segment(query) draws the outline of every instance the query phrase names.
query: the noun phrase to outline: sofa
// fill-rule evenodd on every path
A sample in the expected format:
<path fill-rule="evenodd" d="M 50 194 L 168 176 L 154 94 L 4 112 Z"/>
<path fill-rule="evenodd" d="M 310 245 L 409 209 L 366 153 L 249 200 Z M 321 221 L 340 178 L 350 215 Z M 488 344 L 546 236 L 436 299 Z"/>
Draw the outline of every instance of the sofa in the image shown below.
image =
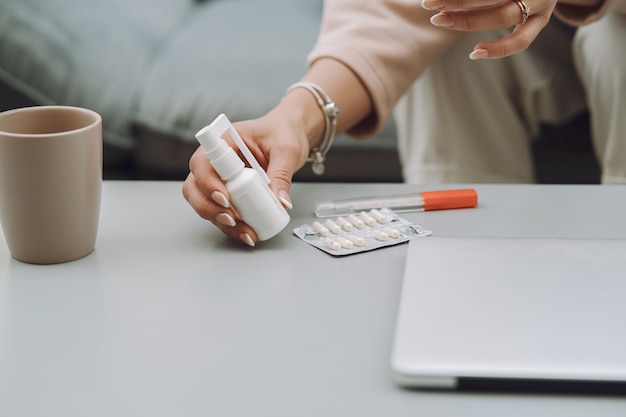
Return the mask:
<path fill-rule="evenodd" d="M 306 69 L 306 55 L 316 40 L 322 9 L 322 0 L 18 0 L 0 0 L 0 110 L 35 104 L 61 104 L 87 107 L 99 112 L 103 116 L 105 177 L 174 179 L 185 177 L 188 172 L 188 159 L 198 145 L 193 134 L 223 112 L 233 121 L 258 117 L 272 108 L 281 98 L 288 86 L 299 79 Z M 375 140 L 358 142 L 346 137 L 339 137 L 330 157 L 324 180 L 368 180 L 401 181 L 393 122 Z M 316 179 L 307 166 L 298 175 L 301 180 Z M 384 161 L 378 173 L 372 170 L 371 160 Z"/>
<path fill-rule="evenodd" d="M 258 117 L 272 108 L 281 98 L 287 86 L 297 81 L 306 69 L 306 56 L 317 39 L 323 0 L 0 0 L 0 111 L 28 105 L 60 104 L 87 107 L 100 113 L 103 117 L 104 177 L 115 179 L 182 179 L 188 174 L 188 158 L 198 146 L 193 134 L 223 112 L 233 121 Z M 325 176 L 317 178 L 307 166 L 296 174 L 295 181 L 403 181 L 398 158 L 394 124 L 391 120 L 377 137 L 362 142 L 342 136 L 338 137 L 328 157 Z M 547 164 L 564 163 L 581 173 L 580 160 L 567 161 L 560 156 Z M 572 182 L 596 182 L 585 173 L 585 177 Z M 546 171 L 563 174 L 562 167 Z M 546 182 L 564 182 L 557 178 Z M 590 154 L 588 145 L 583 153 Z"/>

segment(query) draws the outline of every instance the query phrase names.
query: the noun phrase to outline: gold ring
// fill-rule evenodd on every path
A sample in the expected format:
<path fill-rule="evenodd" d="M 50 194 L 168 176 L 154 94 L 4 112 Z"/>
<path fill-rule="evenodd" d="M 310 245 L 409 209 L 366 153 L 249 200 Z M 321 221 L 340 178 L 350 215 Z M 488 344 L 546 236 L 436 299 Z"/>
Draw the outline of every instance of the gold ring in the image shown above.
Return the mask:
<path fill-rule="evenodd" d="M 530 15 L 531 11 L 529 7 L 521 0 L 515 0 L 520 9 L 521 13 L 521 22 L 518 24 L 523 24 L 526 22 Z"/>

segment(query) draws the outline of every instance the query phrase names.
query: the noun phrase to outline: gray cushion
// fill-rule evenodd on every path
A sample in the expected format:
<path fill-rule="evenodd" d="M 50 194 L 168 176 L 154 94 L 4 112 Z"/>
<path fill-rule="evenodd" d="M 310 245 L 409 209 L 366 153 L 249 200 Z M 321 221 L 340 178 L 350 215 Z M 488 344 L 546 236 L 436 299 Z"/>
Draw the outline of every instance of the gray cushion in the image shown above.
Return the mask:
<path fill-rule="evenodd" d="M 0 0 L 0 79 L 38 104 L 64 104 L 88 107 L 102 114 L 106 141 L 122 147 L 132 147 L 129 118 L 134 106 L 136 90 L 157 47 L 179 22 L 188 9 L 191 0 L 18 0 Z"/>
<path fill-rule="evenodd" d="M 321 1 L 267 0 L 214 1 L 196 3 L 186 22 L 163 43 L 150 68 L 142 79 L 138 97 L 136 118 L 138 127 L 175 136 L 184 142 L 195 144 L 194 132 L 209 123 L 219 114 L 224 113 L 233 121 L 259 117 L 278 103 L 286 87 L 300 78 L 306 69 L 306 55 L 316 41 L 321 12 L 313 9 L 316 5 L 321 8 Z"/>
<path fill-rule="evenodd" d="M 11 103 L 58 104 L 82 106 L 98 111 L 103 117 L 106 164 L 129 161 L 140 169 L 160 174 L 185 175 L 190 154 L 198 146 L 193 135 L 222 112 L 234 121 L 258 117 L 277 104 L 288 86 L 299 79 L 306 70 L 306 56 L 313 46 L 318 33 L 323 0 L 0 0 L 0 104 L 4 106 L 5 97 L 24 97 Z M 386 153 L 391 159 L 391 177 L 398 178 L 395 132 L 391 123 L 376 140 L 366 142 L 340 137 L 331 151 L 337 157 L 329 158 L 328 173 L 341 172 L 336 178 L 361 178 L 363 172 L 375 174 L 371 164 L 360 163 L 364 156 L 379 163 Z"/>

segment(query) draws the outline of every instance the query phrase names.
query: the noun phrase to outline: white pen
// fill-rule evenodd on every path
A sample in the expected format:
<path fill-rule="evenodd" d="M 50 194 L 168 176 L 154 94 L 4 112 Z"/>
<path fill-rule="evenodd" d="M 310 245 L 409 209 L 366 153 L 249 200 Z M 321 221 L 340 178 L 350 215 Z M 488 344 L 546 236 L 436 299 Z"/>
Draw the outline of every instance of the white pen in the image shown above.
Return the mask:
<path fill-rule="evenodd" d="M 397 212 L 438 210 L 445 209 L 466 208 L 475 207 L 478 202 L 477 192 L 473 189 L 459 189 L 455 190 L 430 191 L 412 194 L 356 198 L 322 202 L 318 203 L 315 210 L 316 217 L 326 217 L 346 215 L 357 213 L 374 209 L 389 208 Z"/>

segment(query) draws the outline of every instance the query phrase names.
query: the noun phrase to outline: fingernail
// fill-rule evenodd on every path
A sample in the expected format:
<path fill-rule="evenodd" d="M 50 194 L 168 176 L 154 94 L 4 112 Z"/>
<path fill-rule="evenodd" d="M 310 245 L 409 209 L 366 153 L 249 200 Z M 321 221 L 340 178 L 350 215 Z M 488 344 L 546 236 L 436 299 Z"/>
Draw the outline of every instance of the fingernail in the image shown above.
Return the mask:
<path fill-rule="evenodd" d="M 434 15 L 430 18 L 430 22 L 434 25 L 440 27 L 450 27 L 454 24 L 454 20 L 451 15 L 444 13 L 439 13 L 435 15 Z"/>
<path fill-rule="evenodd" d="M 236 223 L 232 216 L 231 216 L 227 213 L 219 213 L 216 217 L 216 221 L 220 223 L 221 224 L 232 227 L 236 225 Z"/>
<path fill-rule="evenodd" d="M 250 235 L 247 233 L 241 233 L 239 236 L 240 240 L 246 244 L 251 247 L 255 247 L 255 243 L 252 239 Z"/>
<path fill-rule="evenodd" d="M 284 190 L 280 190 L 282 191 L 279 191 L 279 199 L 285 207 L 286 207 L 290 210 L 293 209 L 293 205 L 291 202 L 289 195 Z"/>
<path fill-rule="evenodd" d="M 469 58 L 472 60 L 476 60 L 483 59 L 488 57 L 488 51 L 485 49 L 476 49 L 470 53 Z"/>
<path fill-rule="evenodd" d="M 439 0 L 423 0 L 421 4 L 424 9 L 431 10 L 438 10 L 443 9 L 444 5 L 443 1 Z"/>
<path fill-rule="evenodd" d="M 230 204 L 228 200 L 224 194 L 218 191 L 215 191 L 211 193 L 211 197 L 214 202 L 225 208 L 229 208 Z"/>

